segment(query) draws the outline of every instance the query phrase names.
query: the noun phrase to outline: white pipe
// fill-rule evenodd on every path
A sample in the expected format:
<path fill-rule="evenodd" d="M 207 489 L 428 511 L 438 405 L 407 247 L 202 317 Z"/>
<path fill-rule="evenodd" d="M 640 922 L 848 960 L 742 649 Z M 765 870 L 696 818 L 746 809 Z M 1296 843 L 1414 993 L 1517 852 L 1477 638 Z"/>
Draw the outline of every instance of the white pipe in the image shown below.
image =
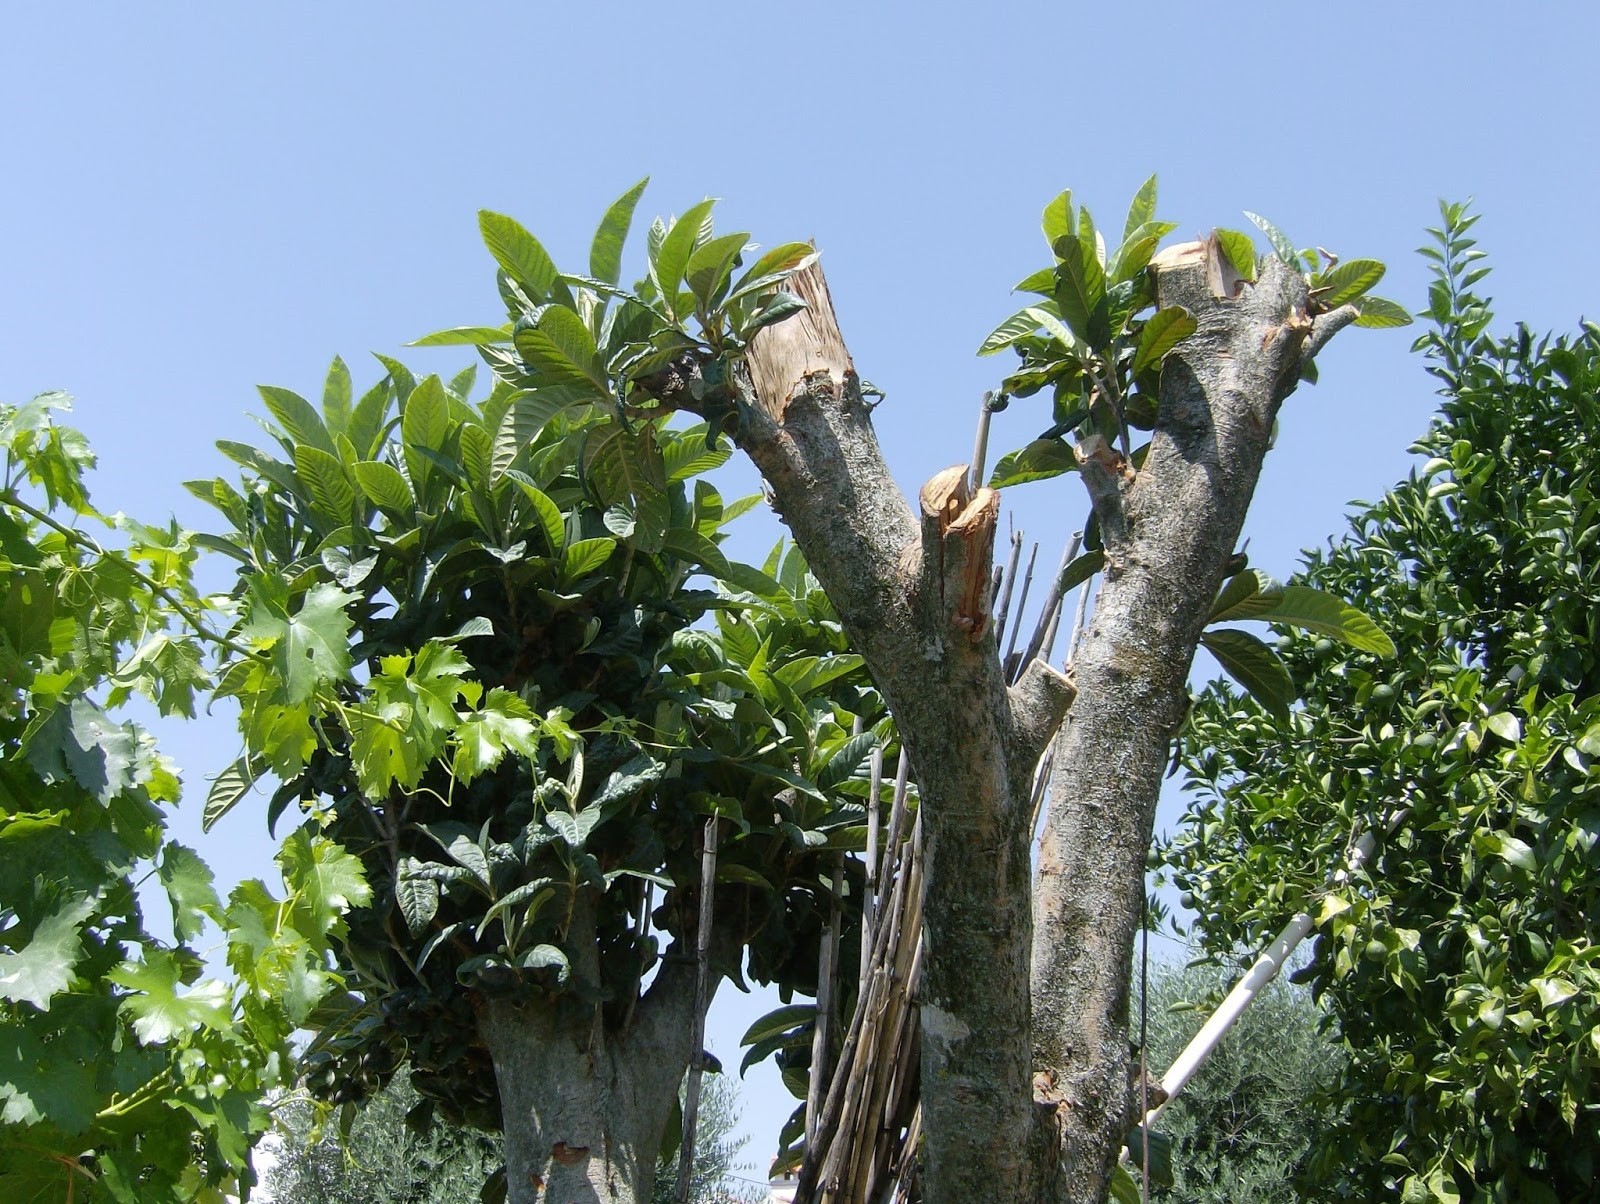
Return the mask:
<path fill-rule="evenodd" d="M 1168 1097 L 1147 1113 L 1144 1122 L 1147 1132 L 1166 1105 L 1177 1097 L 1248 1005 L 1276 976 L 1289 957 L 1314 926 L 1310 914 L 1300 913 L 1293 917 L 1276 938 L 1263 952 L 1174 1062 L 1159 1082 Z M 1375 847 L 1375 835 L 1369 829 L 1356 842 L 1344 864 L 1330 879 L 1330 885 L 1340 885 L 1370 857 Z M 1386 826 L 1392 828 L 1398 816 Z"/>

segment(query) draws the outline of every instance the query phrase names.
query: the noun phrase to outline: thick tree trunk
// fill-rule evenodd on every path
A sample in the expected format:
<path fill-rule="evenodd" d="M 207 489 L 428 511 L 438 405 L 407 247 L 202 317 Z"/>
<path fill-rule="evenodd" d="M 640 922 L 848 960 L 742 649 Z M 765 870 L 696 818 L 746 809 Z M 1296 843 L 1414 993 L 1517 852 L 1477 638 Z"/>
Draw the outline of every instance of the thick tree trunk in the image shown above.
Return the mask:
<path fill-rule="evenodd" d="M 739 441 L 770 484 L 776 504 L 895 713 L 921 791 L 924 840 L 926 966 L 921 997 L 923 1103 L 928 1134 L 924 1182 L 929 1200 L 1002 1199 L 1026 1172 L 1024 1146 L 1031 1122 L 1028 963 L 1031 925 L 1027 821 L 1032 770 L 1072 699 L 1064 677 L 1039 662 L 1010 690 L 1001 672 L 988 608 L 997 496 L 988 490 L 969 491 L 964 467 L 941 472 L 923 489 L 919 516 L 906 504 L 886 467 L 819 269 L 798 275 L 789 286 L 809 302 L 807 311 L 758 335 L 749 354 L 754 395 L 742 409 Z"/>
<path fill-rule="evenodd" d="M 1080 448 L 1080 460 L 1105 540 L 1106 565 L 1091 626 L 1074 662 L 1079 699 L 1059 738 L 1052 795 L 1040 853 L 1033 954 L 1034 1037 L 1042 1131 L 1034 1147 L 1041 1164 L 1036 1199 L 1053 1202 L 1103 1201 L 1117 1156 L 1136 1118 L 1127 1018 L 1133 946 L 1145 898 L 1145 864 L 1164 768 L 1187 705 L 1187 674 L 1253 493 L 1280 403 L 1296 383 L 1304 360 L 1354 315 L 1344 310 L 1312 320 L 1303 277 L 1274 258 L 1266 261 L 1256 285 L 1219 282 L 1214 242 L 1175 248 L 1156 262 L 1158 303 L 1184 305 L 1200 328 L 1173 353 L 1163 368 L 1159 418 L 1145 462 L 1136 475 L 1119 454 L 1096 440 Z"/>
<path fill-rule="evenodd" d="M 692 1052 L 690 1036 L 694 999 L 693 977 L 683 966 L 667 965 L 639 1005 L 633 1026 L 625 1032 L 609 1030 L 596 1014 L 537 998 L 518 1003 L 508 996 L 484 996 L 479 1011 L 478 1028 L 493 1058 L 502 1108 L 509 1204 L 643 1204 L 650 1199 L 657 1159 L 670 1112 Z"/>

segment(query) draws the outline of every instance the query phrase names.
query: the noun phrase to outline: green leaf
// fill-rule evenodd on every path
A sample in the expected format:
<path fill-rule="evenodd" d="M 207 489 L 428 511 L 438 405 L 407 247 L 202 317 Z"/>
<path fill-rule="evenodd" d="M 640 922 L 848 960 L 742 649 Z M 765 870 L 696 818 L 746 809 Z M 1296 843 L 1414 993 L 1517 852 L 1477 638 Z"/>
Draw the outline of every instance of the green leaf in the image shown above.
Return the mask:
<path fill-rule="evenodd" d="M 1252 569 L 1245 569 L 1229 579 L 1215 601 L 1207 623 L 1224 622 L 1255 617 L 1259 606 L 1246 606 L 1252 599 L 1268 594 L 1275 598 L 1281 591 L 1282 586 L 1266 573 Z"/>
<path fill-rule="evenodd" d="M 372 895 L 359 859 L 328 838 L 310 835 L 304 827 L 292 833 L 285 841 L 276 859 L 291 894 L 290 913 L 294 928 L 309 939 L 318 943 L 335 930 L 342 916 L 352 908 L 370 905 Z"/>
<path fill-rule="evenodd" d="M 1066 234 L 1056 240 L 1054 248 L 1061 261 L 1054 298 L 1063 319 L 1076 336 L 1091 346 L 1096 346 L 1091 336 L 1091 320 L 1105 296 L 1105 277 L 1092 243 L 1087 244 L 1078 236 Z"/>
<path fill-rule="evenodd" d="M 976 353 L 981 356 L 994 354 L 1012 345 L 1018 340 L 1034 333 L 1041 325 L 1040 313 L 1049 312 L 1044 306 L 1027 306 L 1008 318 L 987 335 Z"/>
<path fill-rule="evenodd" d="M 695 531 L 674 527 L 667 530 L 661 541 L 661 550 L 682 560 L 700 565 L 709 573 L 719 578 L 725 578 L 731 570 L 726 557 L 712 540 Z"/>
<path fill-rule="evenodd" d="M 699 240 L 703 223 L 710 215 L 715 203 L 714 199 L 706 199 L 688 209 L 669 229 L 652 264 L 653 274 L 661 293 L 664 307 L 674 316 L 678 316 L 677 295 L 691 256 Z"/>
<path fill-rule="evenodd" d="M 1247 211 L 1244 215 L 1267 236 L 1279 259 L 1298 271 L 1301 266 L 1299 257 L 1292 243 L 1280 230 L 1260 215 Z"/>
<path fill-rule="evenodd" d="M 807 302 L 787 291 L 778 291 L 761 308 L 738 327 L 739 338 L 748 339 L 759 330 L 776 324 L 807 308 Z"/>
<path fill-rule="evenodd" d="M 1252 281 L 1256 279 L 1257 269 L 1257 259 L 1255 245 L 1249 235 L 1239 231 L 1228 229 L 1216 229 L 1214 233 L 1223 254 L 1238 275 L 1246 280 Z"/>
<path fill-rule="evenodd" d="M 1154 221 L 1157 199 L 1157 176 L 1153 174 L 1141 185 L 1131 203 L 1125 225 L 1123 243 L 1128 243 L 1140 228 Z"/>
<path fill-rule="evenodd" d="M 616 540 L 608 537 L 601 537 L 577 541 L 565 549 L 561 575 L 563 582 L 573 582 L 601 567 L 611 558 L 616 546 Z"/>
<path fill-rule="evenodd" d="M 1287 720 L 1296 691 L 1292 680 L 1282 661 L 1272 649 L 1251 634 L 1234 629 L 1204 630 L 1200 641 L 1215 657 L 1227 673 L 1269 712 L 1281 721 Z"/>
<path fill-rule="evenodd" d="M 35 927 L 31 939 L 16 953 L 0 954 L 0 997 L 14 1003 L 26 1003 L 48 1012 L 52 998 L 69 987 L 74 979 L 74 968 L 84 953 L 80 926 L 95 910 L 95 900 L 83 895 L 70 895 Z M 8 944 L 16 939 L 11 931 L 0 935 Z"/>
<path fill-rule="evenodd" d="M 741 1047 L 748 1047 L 766 1039 L 814 1022 L 817 1008 L 814 1004 L 793 1004 L 780 1007 L 755 1020 L 738 1042 Z"/>
<path fill-rule="evenodd" d="M 1054 249 L 1058 240 L 1074 233 L 1074 224 L 1072 194 L 1070 189 L 1062 192 L 1045 207 L 1041 217 L 1041 226 L 1047 244 Z"/>
<path fill-rule="evenodd" d="M 559 555 L 564 551 L 566 529 L 564 516 L 553 500 L 535 485 L 531 478 L 515 469 L 504 474 L 514 482 L 533 505 L 541 528 L 547 541 L 551 555 Z"/>
<path fill-rule="evenodd" d="M 1373 296 L 1367 296 L 1358 299 L 1355 304 L 1360 314 L 1354 325 L 1367 328 L 1394 328 L 1410 325 L 1414 319 L 1406 308 L 1398 303 L 1384 298 Z"/>
<path fill-rule="evenodd" d="M 441 379 L 436 375 L 429 375 L 415 387 L 405 403 L 401 426 L 406 465 L 413 481 L 425 500 L 427 495 L 426 483 L 431 475 L 433 462 L 424 453 L 442 454 L 451 428 L 449 399 Z"/>
<path fill-rule="evenodd" d="M 246 621 L 241 629 L 244 637 L 269 650 L 290 704 L 307 702 L 319 685 L 345 679 L 349 675 L 350 661 L 348 643 L 351 621 L 343 608 L 360 596 L 325 583 L 311 587 L 295 615 L 288 615 L 283 597 L 274 595 L 267 578 L 253 578 L 247 585 Z"/>
<path fill-rule="evenodd" d="M 132 992 L 122 1001 L 122 1008 L 131 1017 L 135 1033 L 146 1045 L 163 1045 L 202 1027 L 226 1032 L 231 1026 L 230 991 L 225 983 L 209 979 L 183 995 L 177 994 L 182 981 L 182 969 L 173 951 L 146 948 L 144 962 L 127 961 L 107 974 L 108 980 Z"/>
<path fill-rule="evenodd" d="M 1159 310 L 1146 321 L 1141 331 L 1132 369 L 1136 376 L 1150 368 L 1159 365 L 1174 347 L 1197 330 L 1197 321 L 1181 306 L 1174 305 Z"/>
<path fill-rule="evenodd" d="M 217 776 L 209 790 L 202 814 L 202 831 L 207 832 L 240 801 L 252 790 L 258 777 L 251 758 L 247 754 L 237 759 Z"/>
<path fill-rule="evenodd" d="M 323 416 L 327 429 L 335 436 L 345 433 L 349 422 L 352 398 L 352 384 L 349 369 L 341 357 L 335 355 L 325 379 L 322 404 Z"/>
<path fill-rule="evenodd" d="M 437 913 L 440 900 L 439 884 L 435 879 L 416 873 L 418 862 L 413 857 L 400 857 L 395 884 L 395 898 L 411 936 L 416 937 L 425 932 Z"/>
<path fill-rule="evenodd" d="M 257 389 L 272 416 L 295 443 L 311 445 L 331 455 L 336 455 L 337 451 L 326 425 L 309 402 L 290 390 L 264 385 Z"/>
<path fill-rule="evenodd" d="M 1519 720 L 1513 713 L 1501 711 L 1489 716 L 1485 724 L 1492 733 L 1509 743 L 1515 744 L 1522 739 L 1522 728 Z"/>
<path fill-rule="evenodd" d="M 750 235 L 746 232 L 729 234 L 712 239 L 693 251 L 685 267 L 685 279 L 691 291 L 704 308 L 710 309 L 719 295 L 725 290 L 736 262 L 748 244 Z"/>
<path fill-rule="evenodd" d="M 431 333 L 406 344 L 411 347 L 473 346 L 484 346 L 508 344 L 512 341 L 512 329 L 510 323 L 499 327 L 471 326 L 452 328 Z"/>
<path fill-rule="evenodd" d="M 620 278 L 623 249 L 638 201 L 649 182 L 649 177 L 645 177 L 630 188 L 608 208 L 593 238 L 589 261 L 591 277 L 614 286 Z"/>
<path fill-rule="evenodd" d="M 529 705 L 517 695 L 501 687 L 491 689 L 481 708 L 466 717 L 455 731 L 456 750 L 451 770 L 464 785 L 475 777 L 496 767 L 508 752 L 532 759 L 538 754 L 539 725 Z"/>
<path fill-rule="evenodd" d="M 306 444 L 298 444 L 294 450 L 294 462 L 297 475 L 308 493 L 314 510 L 335 525 L 350 523 L 355 500 L 355 493 L 343 463 L 338 457 Z"/>
<path fill-rule="evenodd" d="M 1093 574 L 1102 570 L 1105 563 L 1105 553 L 1103 548 L 1077 556 L 1067 567 L 1062 575 L 1060 589 L 1064 593 L 1074 588 L 1090 578 Z"/>
<path fill-rule="evenodd" d="M 200 935 L 208 918 L 218 918 L 222 907 L 214 888 L 214 879 L 211 870 L 195 851 L 179 843 L 173 842 L 164 845 L 158 869 L 158 878 L 167 892 L 172 909 L 174 933 L 180 941 L 187 942 Z"/>
<path fill-rule="evenodd" d="M 1379 261 L 1367 259 L 1352 259 L 1341 262 L 1320 276 L 1315 282 L 1318 292 L 1318 302 L 1330 309 L 1353 301 L 1371 289 L 1385 274 L 1385 265 Z"/>
<path fill-rule="evenodd" d="M 536 238 L 513 218 L 482 209 L 479 213 L 480 230 L 486 246 L 504 271 L 523 288 L 535 303 L 547 301 L 559 274 L 551 258 Z"/>
<path fill-rule="evenodd" d="M 1306 586 L 1290 585 L 1277 590 L 1262 592 L 1230 609 L 1229 619 L 1252 618 L 1265 622 L 1295 626 L 1340 640 L 1359 650 L 1390 658 L 1397 653 L 1393 642 L 1373 621 L 1359 610 L 1334 596 Z"/>
<path fill-rule="evenodd" d="M 817 260 L 818 252 L 811 244 L 802 242 L 788 242 L 777 246 L 764 253 L 736 282 L 728 297 L 730 303 L 744 297 L 774 290 L 789 276 L 809 266 Z"/>
<path fill-rule="evenodd" d="M 354 465 L 352 471 L 357 483 L 368 500 L 392 517 L 408 523 L 415 515 L 415 502 L 410 485 L 402 474 L 390 464 L 379 461 L 363 461 Z"/>
<path fill-rule="evenodd" d="M 1077 463 L 1071 448 L 1061 439 L 1034 440 L 1018 451 L 1007 454 L 996 464 L 988 488 L 999 489 L 1022 483 L 1052 478 L 1077 469 Z"/>
<path fill-rule="evenodd" d="M 812 776 L 819 788 L 827 792 L 850 778 L 862 765 L 878 742 L 875 733 L 863 732 L 846 740 L 832 756 Z"/>
<path fill-rule="evenodd" d="M 1568 979 L 1556 976 L 1550 977 L 1537 977 L 1531 980 L 1531 984 L 1538 993 L 1542 1009 L 1552 1009 L 1579 994 L 1579 988 Z"/>
<path fill-rule="evenodd" d="M 547 826 L 574 851 L 581 850 L 594 829 L 604 818 L 602 806 L 590 806 L 576 814 L 558 810 L 547 812 L 544 818 Z"/>

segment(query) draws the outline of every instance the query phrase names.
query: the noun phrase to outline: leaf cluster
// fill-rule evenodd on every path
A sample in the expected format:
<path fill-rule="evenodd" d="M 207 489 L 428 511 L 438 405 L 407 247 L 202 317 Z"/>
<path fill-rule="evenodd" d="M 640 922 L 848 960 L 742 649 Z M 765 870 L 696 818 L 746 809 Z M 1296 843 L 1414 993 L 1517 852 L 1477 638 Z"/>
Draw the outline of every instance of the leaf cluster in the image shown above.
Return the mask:
<path fill-rule="evenodd" d="M 1320 925 L 1308 978 L 1335 1015 L 1350 1062 L 1340 1093 L 1349 1108 L 1312 1165 L 1323 1184 L 1411 1200 L 1568 1200 L 1590 1196 L 1600 1153 L 1600 932 L 1600 843 L 1600 678 L 1595 614 L 1600 613 L 1600 510 L 1590 449 L 1600 433 L 1600 330 L 1588 324 L 1574 337 L 1536 339 L 1525 327 L 1494 338 L 1465 207 L 1447 204 L 1426 254 L 1436 268 L 1428 330 L 1417 343 L 1443 387 L 1442 413 L 1416 450 L 1427 460 L 1409 479 L 1354 516 L 1350 536 L 1308 559 L 1301 579 L 1342 596 L 1358 596 L 1399 648 L 1381 669 L 1324 638 L 1288 636 L 1280 648 L 1305 690 L 1305 705 L 1286 729 L 1220 686 L 1197 704 L 1182 754 L 1196 798 L 1164 861 L 1200 913 L 1199 929 L 1214 952 L 1258 944 L 1293 911 L 1309 911 Z M 1376 831 L 1378 848 L 1367 867 L 1330 890 L 1325 879 L 1361 829 Z"/>
<path fill-rule="evenodd" d="M 206 648 L 216 644 L 189 576 L 196 546 L 188 533 L 101 515 L 90 505 L 83 478 L 93 459 L 81 435 L 53 420 L 67 398 L 47 394 L 24 406 L 0 406 L 0 442 L 7 456 L 0 503 L 0 909 L 0 1182 L 26 1199 L 217 1200 L 252 1183 L 248 1150 L 267 1125 L 262 1096 L 285 1081 L 290 1036 L 333 982 L 326 941 L 346 907 L 366 900 L 357 868 L 327 843 L 301 835 L 280 858 L 288 894 L 279 901 L 259 882 L 244 882 L 224 905 L 200 856 L 166 837 L 165 809 L 179 799 L 178 773 L 142 728 L 114 714 L 131 696 L 143 696 L 162 713 L 192 715 L 195 691 L 209 685 Z M 237 982 L 207 978 L 194 943 L 209 924 L 222 928 Z M 170 904 L 171 942 L 147 928 L 139 886 Z M 97 527 L 121 545 L 107 549 L 90 532 Z"/>
<path fill-rule="evenodd" d="M 268 821 L 293 809 L 361 862 L 375 898 L 339 936 L 354 991 L 320 1017 L 306 1061 L 308 1086 L 333 1102 L 360 1101 L 407 1060 L 417 1089 L 452 1118 L 495 1127 L 499 1108 L 471 1002 L 479 992 L 510 992 L 625 1027 L 655 966 L 690 947 L 699 896 L 699 836 L 708 815 L 725 824 L 717 874 L 718 972 L 776 983 L 810 992 L 832 881 L 822 868 L 834 850 L 863 844 L 865 761 L 893 736 L 881 702 L 798 551 L 778 548 L 762 568 L 728 562 L 718 545 L 725 525 L 759 499 L 727 502 L 703 475 L 727 459 L 709 423 L 674 429 L 667 410 L 634 396 L 633 380 L 673 338 L 646 347 L 661 331 L 697 321 L 702 375 L 761 324 L 762 300 L 812 252 L 797 243 L 767 254 L 736 279 L 746 240 L 714 237 L 707 203 L 651 229 L 648 278 L 629 293 L 614 284 L 637 189 L 612 206 L 596 237 L 589 277 L 559 273 L 534 238 L 509 218 L 482 216 L 503 296 L 521 315 L 502 332 L 436 335 L 423 343 L 478 343 L 495 376 L 486 396 L 474 399 L 472 369 L 447 382 L 384 358 L 385 378 L 355 399 L 346 366 L 335 360 L 318 406 L 285 389 L 263 388 L 274 451 L 224 443 L 243 477 L 191 483 L 232 526 L 206 541 L 240 566 L 229 607 L 236 647 L 218 689 L 240 701 L 244 751 L 207 806 L 212 822 L 268 772 L 279 778 Z"/>

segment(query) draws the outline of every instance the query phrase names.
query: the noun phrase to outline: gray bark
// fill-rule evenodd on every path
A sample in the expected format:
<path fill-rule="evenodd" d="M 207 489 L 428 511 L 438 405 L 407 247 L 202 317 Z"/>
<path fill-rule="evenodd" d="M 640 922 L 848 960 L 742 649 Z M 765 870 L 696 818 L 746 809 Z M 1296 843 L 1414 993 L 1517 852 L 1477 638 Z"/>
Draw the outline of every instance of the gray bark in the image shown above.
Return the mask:
<path fill-rule="evenodd" d="M 1167 364 L 1151 454 L 1138 474 L 1103 441 L 1087 441 L 1079 456 L 1104 535 L 1108 565 L 1094 624 L 1077 662 L 1075 718 L 1062 738 L 1037 892 L 1030 893 L 1030 774 L 1073 701 L 1073 684 L 1038 660 L 1008 689 L 988 608 L 997 499 L 956 466 L 929 480 L 913 513 L 888 472 L 820 271 L 808 268 L 789 284 L 810 308 L 756 336 L 740 396 L 737 440 L 763 474 L 782 515 L 893 710 L 921 789 L 925 850 L 925 969 L 921 1001 L 925 1198 L 931 1202 L 1101 1200 L 1131 1117 L 1126 1023 L 1132 940 L 1143 899 L 1144 863 L 1165 758 L 1186 706 L 1185 675 L 1248 504 L 1277 411 L 1307 357 L 1354 314 L 1309 315 L 1303 278 L 1272 260 L 1257 284 L 1236 291 L 1210 242 L 1163 255 L 1157 283 L 1160 304 L 1188 307 L 1200 327 Z M 697 364 L 684 361 L 650 383 L 661 400 L 694 411 Z"/>
<path fill-rule="evenodd" d="M 509 1204 L 644 1204 L 650 1197 L 657 1158 L 671 1108 L 693 1051 L 691 1036 L 695 991 L 693 969 L 687 965 L 668 963 L 638 1006 L 631 1027 L 622 1032 L 602 1024 L 599 1015 L 540 997 L 517 1001 L 505 994 L 480 998 L 478 1027 L 494 1062 L 503 1116 Z"/>
<path fill-rule="evenodd" d="M 770 485 L 776 505 L 893 710 L 921 790 L 924 823 L 926 968 L 922 991 L 922 1084 L 928 1134 L 925 1179 L 930 1200 L 994 1199 L 997 1185 L 1019 1183 L 1025 1174 L 1024 1145 L 1031 1122 L 1028 975 L 1030 936 L 1028 821 L 1030 774 L 1072 698 L 1062 675 L 1038 664 L 1011 690 L 1003 680 L 988 609 L 997 498 L 989 489 L 971 490 L 964 466 L 941 472 L 924 489 L 915 515 L 886 467 L 820 272 L 812 268 L 790 284 L 811 306 L 802 315 L 761 332 L 750 351 L 752 395 L 742 407 L 739 441 Z"/>
<path fill-rule="evenodd" d="M 1051 802 L 1043 833 L 1036 894 L 1032 989 L 1040 1133 L 1035 1156 L 1052 1172 L 1037 1179 L 1039 1201 L 1104 1200 L 1111 1171 L 1136 1117 L 1128 1028 L 1130 968 L 1145 895 L 1144 869 L 1164 767 L 1187 706 L 1187 677 L 1197 642 L 1236 544 L 1282 400 L 1294 386 L 1305 358 L 1354 315 L 1343 311 L 1312 319 L 1303 277 L 1274 258 L 1265 262 L 1259 282 L 1218 297 L 1206 280 L 1207 243 L 1170 251 L 1157 265 L 1158 304 L 1185 306 L 1200 325 L 1164 365 L 1158 421 L 1145 464 L 1135 475 L 1116 452 L 1097 442 L 1084 446 L 1080 458 L 1104 536 L 1107 561 L 1092 622 L 1074 664 L 1080 694 L 1058 741 Z"/>

